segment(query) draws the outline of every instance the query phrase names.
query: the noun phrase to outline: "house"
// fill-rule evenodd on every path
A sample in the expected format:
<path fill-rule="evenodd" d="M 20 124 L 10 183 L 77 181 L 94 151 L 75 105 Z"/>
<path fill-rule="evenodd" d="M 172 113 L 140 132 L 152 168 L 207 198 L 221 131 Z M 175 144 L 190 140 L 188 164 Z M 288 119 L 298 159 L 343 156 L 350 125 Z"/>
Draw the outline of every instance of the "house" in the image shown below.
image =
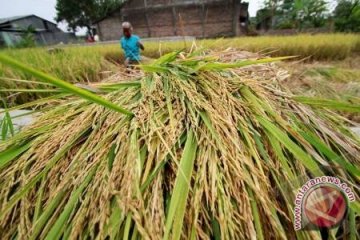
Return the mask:
<path fill-rule="evenodd" d="M 116 40 L 120 38 L 122 34 L 121 24 L 124 20 L 131 22 L 137 35 L 144 37 L 186 36 L 193 36 L 199 38 L 228 37 L 246 34 L 249 21 L 248 7 L 248 3 L 242 3 L 241 0 L 126 0 L 119 8 L 112 12 L 107 16 L 95 22 L 98 34 L 103 41 Z"/>
<path fill-rule="evenodd" d="M 56 44 L 61 42 L 66 43 L 73 41 L 76 39 L 74 34 L 70 33 L 66 33 L 59 29 L 56 24 L 45 19 L 39 17 L 35 15 L 28 15 L 24 16 L 19 16 L 7 18 L 0 18 L 0 46 L 15 46 L 22 41 L 24 34 L 29 33 L 33 35 L 34 40 L 37 45 L 47 45 Z"/>

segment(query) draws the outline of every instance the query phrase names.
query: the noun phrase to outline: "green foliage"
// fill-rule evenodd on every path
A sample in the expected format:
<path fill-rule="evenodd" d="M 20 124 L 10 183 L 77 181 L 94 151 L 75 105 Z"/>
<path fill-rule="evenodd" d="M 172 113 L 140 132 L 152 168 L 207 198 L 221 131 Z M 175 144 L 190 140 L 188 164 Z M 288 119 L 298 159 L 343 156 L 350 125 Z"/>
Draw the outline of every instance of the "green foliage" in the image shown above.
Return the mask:
<path fill-rule="evenodd" d="M 335 23 L 335 27 L 337 31 L 346 32 L 360 32 L 360 1 L 358 0 L 340 0 L 334 12 Z"/>
<path fill-rule="evenodd" d="M 324 0 L 265 0 L 264 5 L 266 7 L 259 12 L 259 20 L 264 18 L 260 16 L 266 15 L 264 16 L 269 17 L 270 14 L 270 18 L 273 23 L 273 27 L 278 29 L 295 28 L 299 29 L 308 28 L 313 28 L 322 27 L 326 24 L 327 2 Z"/>
<path fill-rule="evenodd" d="M 299 102 L 317 107 L 321 107 L 338 110 L 342 111 L 353 112 L 360 112 L 360 106 L 357 104 L 352 104 L 347 102 L 343 102 L 336 100 L 328 99 L 324 99 L 308 97 L 301 96 L 297 96 L 293 98 L 295 99 Z"/>
<path fill-rule="evenodd" d="M 327 11 L 327 2 L 323 0 L 295 0 L 294 7 L 294 11 L 296 11 L 296 18 L 298 22 L 298 26 L 299 28 L 308 27 L 321 27 L 325 25 L 325 15 Z"/>
<path fill-rule="evenodd" d="M 15 133 L 14 126 L 10 114 L 6 109 L 6 102 L 2 100 L 1 101 L 5 108 L 5 110 L 2 117 L 0 114 L 0 140 L 6 140 L 11 133 L 12 137 Z"/>
<path fill-rule="evenodd" d="M 36 43 L 35 42 L 34 36 L 35 30 L 33 26 L 31 25 L 24 29 L 23 28 L 23 32 L 21 35 L 21 41 L 14 46 L 17 48 L 26 48 L 35 47 Z"/>
<path fill-rule="evenodd" d="M 264 8 L 257 11 L 256 17 L 256 21 L 257 29 L 269 29 L 271 28 L 272 20 L 272 14 L 271 10 L 267 8 Z"/>
<path fill-rule="evenodd" d="M 64 20 L 69 24 L 69 28 L 75 31 L 77 27 L 86 27 L 90 29 L 92 22 L 100 18 L 106 16 L 110 12 L 117 8 L 121 4 L 122 0 L 80 0 L 76 1 L 70 0 L 57 0 L 56 8 L 57 14 L 56 21 L 60 22 Z"/>

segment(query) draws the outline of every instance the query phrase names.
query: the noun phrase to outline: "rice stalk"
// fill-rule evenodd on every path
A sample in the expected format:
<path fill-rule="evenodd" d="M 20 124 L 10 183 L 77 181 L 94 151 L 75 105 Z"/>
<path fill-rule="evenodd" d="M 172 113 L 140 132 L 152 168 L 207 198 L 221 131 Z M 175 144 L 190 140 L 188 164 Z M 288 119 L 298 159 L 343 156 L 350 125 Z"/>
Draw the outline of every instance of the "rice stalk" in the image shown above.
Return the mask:
<path fill-rule="evenodd" d="M 236 64 L 249 59 L 232 50 L 218 52 L 196 51 L 192 53 L 176 52 L 165 56 L 150 65 L 142 66 L 146 73 L 135 86 L 127 85 L 110 87 L 108 91 L 99 92 L 102 98 L 133 113 L 133 118 L 78 96 L 59 96 L 54 104 L 39 110 L 39 116 L 35 122 L 0 145 L 0 156 L 7 156 L 6 160 L 0 160 L 0 237 L 5 240 L 16 236 L 20 239 L 72 239 L 76 238 L 101 239 L 290 239 L 320 239 L 319 233 L 311 231 L 294 232 L 293 227 L 293 203 L 297 189 L 310 178 L 321 175 L 336 176 L 353 188 L 356 198 L 360 193 L 359 163 L 360 141 L 344 129 L 338 115 L 328 115 L 328 111 L 320 109 L 316 112 L 296 99 L 277 84 L 276 77 L 277 66 L 270 62 L 277 59 L 251 59 L 252 63 L 262 64 L 240 68 Z M 360 213 L 359 203 L 353 202 L 350 206 L 348 237 L 357 237 L 358 226 L 357 219 Z M 234 68 L 218 68 L 225 63 Z"/>

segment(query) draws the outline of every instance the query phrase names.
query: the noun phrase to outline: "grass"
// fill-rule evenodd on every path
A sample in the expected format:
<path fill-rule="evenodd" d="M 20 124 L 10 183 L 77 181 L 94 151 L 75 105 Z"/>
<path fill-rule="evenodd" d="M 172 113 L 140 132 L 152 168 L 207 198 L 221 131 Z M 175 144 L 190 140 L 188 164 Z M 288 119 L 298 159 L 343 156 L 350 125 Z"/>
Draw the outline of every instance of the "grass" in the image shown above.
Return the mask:
<path fill-rule="evenodd" d="M 248 65 L 244 68 L 238 68 L 248 59 L 239 57 L 238 51 L 178 52 L 167 54 L 150 64 L 142 67 L 147 73 L 138 80 L 141 86 L 128 84 L 117 88 L 115 84 L 105 92 L 99 93 L 101 97 L 134 113 L 132 118 L 77 95 L 56 98 L 56 104 L 39 110 L 42 114 L 35 122 L 0 145 L 0 231 L 5 239 L 16 237 L 20 239 L 105 239 L 110 237 L 116 239 L 239 239 L 320 239 L 320 234 L 315 231 L 294 232 L 293 227 L 293 206 L 296 190 L 311 177 L 327 175 L 339 177 L 342 181 L 350 183 L 356 196 L 359 197 L 359 168 L 360 140 L 344 127 L 341 116 L 319 109 L 317 114 L 309 107 L 297 101 L 276 82 L 280 70 L 273 64 Z M 360 213 L 359 203 L 353 202 L 350 207 L 351 228 L 345 234 L 359 238 L 357 219 Z M 338 231 L 344 233 L 340 228 L 329 231 L 330 236 L 335 239 Z"/>

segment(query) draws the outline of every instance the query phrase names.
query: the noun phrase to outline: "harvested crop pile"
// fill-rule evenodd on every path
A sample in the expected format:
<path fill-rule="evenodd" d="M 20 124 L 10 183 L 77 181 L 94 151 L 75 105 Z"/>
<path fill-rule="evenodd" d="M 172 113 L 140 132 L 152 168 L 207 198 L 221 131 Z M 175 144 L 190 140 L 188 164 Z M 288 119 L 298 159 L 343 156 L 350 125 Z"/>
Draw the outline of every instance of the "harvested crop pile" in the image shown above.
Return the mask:
<path fill-rule="evenodd" d="M 339 116 L 317 115 L 308 107 L 293 100 L 291 94 L 284 92 L 276 82 L 276 77 L 283 74 L 276 66 L 267 63 L 276 59 L 268 59 L 232 61 L 234 53 L 206 53 L 199 50 L 189 54 L 177 52 L 165 55 L 149 65 L 141 66 L 146 74 L 140 78 L 139 85 L 110 89 L 103 97 L 128 111 L 123 114 L 77 97 L 70 97 L 56 100 L 57 105 L 46 109 L 36 122 L 0 145 L 0 229 L 1 239 L 44 239 L 96 239 L 117 238 L 134 239 L 319 239 L 319 232 L 293 231 L 293 209 L 296 190 L 311 177 L 327 175 L 336 176 L 353 187 L 356 197 L 359 196 L 360 172 L 359 168 L 360 142 L 342 124 Z M 359 214 L 359 203 L 353 203 L 350 209 L 349 221 L 353 223 Z M 359 225 L 351 224 L 350 235 L 355 236 Z M 257 63 L 266 63 L 258 66 L 249 66 Z"/>

